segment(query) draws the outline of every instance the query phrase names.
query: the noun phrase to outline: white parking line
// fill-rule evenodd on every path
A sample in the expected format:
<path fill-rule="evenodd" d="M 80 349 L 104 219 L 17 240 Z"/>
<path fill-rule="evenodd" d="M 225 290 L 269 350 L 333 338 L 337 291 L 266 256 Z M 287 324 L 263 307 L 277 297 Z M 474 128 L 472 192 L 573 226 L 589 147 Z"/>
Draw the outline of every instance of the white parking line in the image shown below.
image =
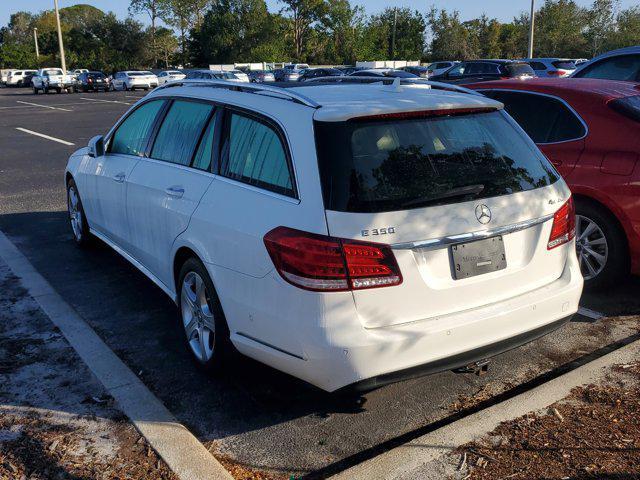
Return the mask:
<path fill-rule="evenodd" d="M 49 109 L 66 111 L 70 112 L 74 110 L 62 108 L 46 105 L 39 104 L 17 100 L 16 102 L 19 103 L 27 105 L 40 107 Z"/>
<path fill-rule="evenodd" d="M 96 99 L 94 98 L 80 97 L 80 99 L 85 100 L 97 102 L 110 103 L 115 103 L 119 104 L 132 105 L 132 103 L 125 102 L 113 100 Z"/>
<path fill-rule="evenodd" d="M 117 356 L 71 306 L 67 304 L 10 240 L 0 230 L 0 257 L 21 282 L 51 321 L 62 333 L 81 358 L 116 401 L 121 410 L 127 415 L 138 430 L 180 480 L 233 480 L 233 478 L 197 438 L 181 424 L 177 420 L 165 406 Z"/>
<path fill-rule="evenodd" d="M 577 313 L 588 318 L 590 318 L 594 320 L 598 320 L 604 317 L 602 313 L 595 311 L 585 307 L 579 307 L 578 311 Z"/>
<path fill-rule="evenodd" d="M 20 127 L 16 127 L 16 130 L 33 135 L 40 137 L 56 142 L 66 145 L 71 146 L 75 145 L 74 143 L 53 137 L 37 132 Z"/>

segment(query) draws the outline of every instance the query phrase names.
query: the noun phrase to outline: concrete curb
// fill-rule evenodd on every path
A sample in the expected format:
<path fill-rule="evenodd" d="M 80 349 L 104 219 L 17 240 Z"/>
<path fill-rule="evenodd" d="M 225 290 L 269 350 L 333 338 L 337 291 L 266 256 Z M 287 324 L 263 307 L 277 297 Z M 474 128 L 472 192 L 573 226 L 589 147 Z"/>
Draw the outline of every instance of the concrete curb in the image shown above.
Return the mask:
<path fill-rule="evenodd" d="M 430 471 L 437 468 L 436 460 L 449 453 L 459 446 L 472 441 L 492 431 L 502 422 L 512 420 L 531 412 L 540 410 L 568 396 L 573 388 L 598 381 L 606 376 L 611 365 L 619 363 L 627 363 L 638 359 L 640 355 L 640 339 L 528 391 L 459 420 L 339 473 L 331 478 L 337 480 L 346 479 L 350 480 L 380 478 L 390 479 L 411 478 L 437 478 L 437 471 Z"/>
<path fill-rule="evenodd" d="M 232 479 L 231 475 L 213 456 L 196 437 L 180 424 L 163 404 L 117 356 L 100 338 L 90 326 L 57 294 L 53 288 L 35 269 L 28 260 L 0 230 L 0 257 L 17 277 L 49 318 L 61 331 L 68 341 L 117 403 L 119 407 L 126 415 L 173 472 L 182 480 L 205 480 Z"/>

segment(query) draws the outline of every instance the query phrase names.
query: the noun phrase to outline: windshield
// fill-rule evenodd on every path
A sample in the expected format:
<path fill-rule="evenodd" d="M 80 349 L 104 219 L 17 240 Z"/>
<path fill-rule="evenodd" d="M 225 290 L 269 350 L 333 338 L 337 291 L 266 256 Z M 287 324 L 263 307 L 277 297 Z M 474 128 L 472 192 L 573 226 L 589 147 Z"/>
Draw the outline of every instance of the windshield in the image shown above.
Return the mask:
<path fill-rule="evenodd" d="M 353 212 L 381 212 L 453 203 L 509 194 L 541 187 L 554 183 L 559 177 L 534 144 L 515 127 L 502 111 L 488 113 L 408 119 L 395 119 L 337 122 L 316 122 L 315 129 L 325 207 L 330 210 Z"/>

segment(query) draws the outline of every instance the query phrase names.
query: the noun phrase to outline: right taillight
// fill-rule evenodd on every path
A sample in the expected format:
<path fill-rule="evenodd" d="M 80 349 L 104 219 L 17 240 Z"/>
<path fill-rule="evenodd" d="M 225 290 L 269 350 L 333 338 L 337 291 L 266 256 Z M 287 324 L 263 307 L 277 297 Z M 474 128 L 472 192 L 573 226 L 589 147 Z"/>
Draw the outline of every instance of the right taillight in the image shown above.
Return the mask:
<path fill-rule="evenodd" d="M 548 251 L 566 243 L 573 239 L 575 235 L 576 226 L 574 202 L 572 196 L 554 215 L 552 227 L 547 247 Z"/>
<path fill-rule="evenodd" d="M 631 96 L 620 98 L 608 102 L 608 106 L 617 112 L 636 122 L 640 122 L 640 95 Z"/>
<path fill-rule="evenodd" d="M 321 235 L 284 227 L 278 227 L 265 234 L 264 242 L 268 252 L 278 272 L 287 282 L 304 289 L 316 291 L 342 291 L 399 285 L 403 280 L 393 253 L 388 245 L 364 242 Z"/>

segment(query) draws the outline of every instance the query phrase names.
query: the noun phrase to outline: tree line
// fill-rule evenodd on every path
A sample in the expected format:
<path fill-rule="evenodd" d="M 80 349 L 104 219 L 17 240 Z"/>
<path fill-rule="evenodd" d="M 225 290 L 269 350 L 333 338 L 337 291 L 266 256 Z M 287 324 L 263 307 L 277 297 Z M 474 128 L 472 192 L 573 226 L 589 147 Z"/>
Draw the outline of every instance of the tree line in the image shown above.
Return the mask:
<path fill-rule="evenodd" d="M 264 0 L 131 0 L 129 13 L 146 15 L 149 21 L 146 26 L 130 17 L 122 20 L 89 5 L 77 5 L 60 10 L 67 65 L 111 71 L 134 68 L 159 68 L 179 65 L 187 67 L 238 62 L 278 62 L 291 60 L 313 64 L 353 64 L 357 60 L 399 59 L 429 61 L 444 59 L 462 60 L 476 58 L 519 58 L 527 55 L 529 14 L 524 12 L 509 22 L 501 22 L 486 15 L 463 22 L 458 11 L 431 9 L 425 12 L 408 8 L 387 8 L 379 13 L 367 14 L 363 7 L 346 0 L 279 0 L 279 11 L 270 12 Z M 640 44 L 640 5 L 621 10 L 617 0 L 595 0 L 589 8 L 579 6 L 574 0 L 545 0 L 536 12 L 534 54 L 541 57 L 590 58 L 604 51 L 620 47 Z M 35 13 L 20 11 L 12 15 L 8 24 L 0 29 L 0 66 L 19 68 L 59 64 L 55 17 L 52 10 Z M 35 27 L 38 33 L 40 61 L 36 62 L 33 33 Z"/>

